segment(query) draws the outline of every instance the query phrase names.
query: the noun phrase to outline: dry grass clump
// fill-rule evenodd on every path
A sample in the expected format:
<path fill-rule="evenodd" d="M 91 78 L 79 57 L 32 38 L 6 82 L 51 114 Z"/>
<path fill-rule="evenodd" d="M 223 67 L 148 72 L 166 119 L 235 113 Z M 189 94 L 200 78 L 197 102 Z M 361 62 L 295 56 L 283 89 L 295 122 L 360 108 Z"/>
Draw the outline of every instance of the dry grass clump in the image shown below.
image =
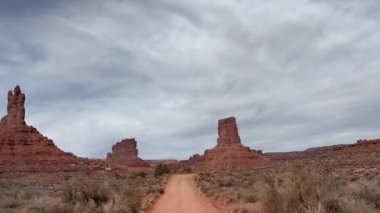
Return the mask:
<path fill-rule="evenodd" d="M 371 205 L 380 210 L 380 178 L 378 182 L 372 182 L 361 185 L 353 192 L 354 197 L 358 199 L 364 200 L 366 204 Z"/>

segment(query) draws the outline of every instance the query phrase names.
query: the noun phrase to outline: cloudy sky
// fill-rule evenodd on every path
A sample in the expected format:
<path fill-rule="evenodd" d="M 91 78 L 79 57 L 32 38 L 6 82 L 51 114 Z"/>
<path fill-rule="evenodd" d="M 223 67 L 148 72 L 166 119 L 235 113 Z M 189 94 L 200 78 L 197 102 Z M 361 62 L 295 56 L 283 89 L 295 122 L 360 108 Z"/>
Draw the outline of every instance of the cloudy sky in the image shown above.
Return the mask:
<path fill-rule="evenodd" d="M 26 105 L 26 121 L 54 141 L 63 150 L 72 152 L 78 156 L 104 158 L 114 143 L 121 139 L 134 137 L 138 140 L 139 155 L 146 159 L 171 158 L 184 159 L 216 144 L 218 118 L 236 116 L 243 144 L 267 152 L 301 150 L 309 147 L 345 143 L 352 143 L 361 138 L 380 138 L 380 2 L 376 0 L 195 0 L 188 1 L 166 0 L 71 0 L 64 1 L 44 0 L 0 0 L 0 95 L 0 115 L 6 114 L 6 95 L 8 90 L 19 84 L 27 96 Z"/>

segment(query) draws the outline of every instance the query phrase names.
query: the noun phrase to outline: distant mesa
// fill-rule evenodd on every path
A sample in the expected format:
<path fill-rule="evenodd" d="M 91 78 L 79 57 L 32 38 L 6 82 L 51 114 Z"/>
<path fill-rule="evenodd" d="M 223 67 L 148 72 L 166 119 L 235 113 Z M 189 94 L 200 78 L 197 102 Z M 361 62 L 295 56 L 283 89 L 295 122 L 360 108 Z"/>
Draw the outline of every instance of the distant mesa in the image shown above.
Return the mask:
<path fill-rule="evenodd" d="M 111 167 L 113 170 L 124 169 L 128 169 L 128 167 L 149 167 L 149 164 L 140 158 L 138 156 L 137 142 L 134 137 L 130 139 L 125 139 L 119 142 L 112 146 L 112 152 L 107 154 L 107 162 Z"/>
<path fill-rule="evenodd" d="M 264 156 L 259 152 L 252 150 L 248 147 L 242 145 L 237 126 L 236 119 L 235 117 L 231 117 L 227 118 L 221 119 L 218 122 L 218 132 L 217 145 L 213 148 L 205 151 L 203 155 L 194 155 L 186 162 L 190 165 L 197 165 L 203 168 L 232 168 L 249 167 L 264 163 L 269 161 L 269 158 Z"/>
<path fill-rule="evenodd" d="M 328 159 L 329 158 L 338 156 L 343 157 L 345 153 L 350 153 L 351 157 L 358 155 L 363 155 L 374 152 L 380 153 L 380 139 L 376 139 L 368 140 L 357 140 L 357 142 L 353 144 L 342 144 L 327 146 L 309 148 L 303 151 L 283 152 L 264 153 L 264 155 L 268 157 L 273 161 L 284 161 L 301 160 L 317 158 L 324 158 Z"/>
<path fill-rule="evenodd" d="M 79 158 L 70 153 L 64 152 L 55 146 L 52 140 L 44 136 L 35 128 L 26 124 L 25 119 L 25 95 L 18 85 L 14 90 L 8 92 L 7 114 L 0 120 L 0 172 L 13 172 L 11 171 L 24 172 L 53 171 L 77 171 L 85 168 L 84 162 Z"/>

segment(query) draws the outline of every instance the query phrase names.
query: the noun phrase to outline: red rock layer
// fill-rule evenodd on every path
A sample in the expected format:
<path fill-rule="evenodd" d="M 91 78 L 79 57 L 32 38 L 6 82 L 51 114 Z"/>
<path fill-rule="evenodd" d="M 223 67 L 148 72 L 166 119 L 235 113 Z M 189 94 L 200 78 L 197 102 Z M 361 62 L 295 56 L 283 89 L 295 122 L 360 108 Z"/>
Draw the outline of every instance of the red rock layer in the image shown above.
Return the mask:
<path fill-rule="evenodd" d="M 8 100 L 7 115 L 2 118 L 0 124 L 0 172 L 28 172 L 51 171 L 72 171 L 81 170 L 86 168 L 85 162 L 79 158 L 75 157 L 73 154 L 64 152 L 55 146 L 52 140 L 49 139 L 37 131 L 37 129 L 31 126 L 27 126 L 25 122 L 25 110 L 24 106 L 25 100 L 25 96 L 21 91 L 20 87 L 18 85 L 14 91 L 8 91 Z"/>
<path fill-rule="evenodd" d="M 242 145 L 237 126 L 236 121 L 237 120 L 233 117 L 218 120 L 218 134 L 217 145 L 213 148 L 205 151 L 204 155 L 198 157 L 197 155 L 196 160 L 201 168 L 231 168 L 248 167 L 263 163 L 269 161 L 269 159 L 248 147 Z"/>
<path fill-rule="evenodd" d="M 138 156 L 137 143 L 135 139 L 131 138 L 132 139 L 125 139 L 121 141 L 116 143 L 112 148 L 112 152 L 107 154 L 107 161 L 110 165 L 112 169 L 126 169 L 129 167 L 149 167 L 149 164 L 140 158 Z"/>

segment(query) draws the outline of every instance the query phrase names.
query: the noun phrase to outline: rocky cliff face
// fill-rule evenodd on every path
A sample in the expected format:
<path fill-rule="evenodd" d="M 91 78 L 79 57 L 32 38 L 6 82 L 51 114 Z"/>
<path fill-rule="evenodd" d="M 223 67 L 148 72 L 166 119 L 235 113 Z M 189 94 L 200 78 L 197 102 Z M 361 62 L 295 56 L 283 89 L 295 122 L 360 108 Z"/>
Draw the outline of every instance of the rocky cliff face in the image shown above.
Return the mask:
<path fill-rule="evenodd" d="M 112 152 L 107 154 L 107 160 L 108 164 L 110 164 L 112 169 L 124 169 L 130 167 L 149 167 L 149 164 L 140 158 L 138 156 L 137 141 L 133 138 L 129 139 L 125 139 L 121 141 L 116 143 L 112 148 Z"/>
<path fill-rule="evenodd" d="M 218 132 L 217 145 L 213 148 L 205 151 L 204 155 L 197 157 L 197 161 L 199 166 L 205 168 L 231 168 L 248 167 L 263 163 L 269 161 L 269 159 L 260 154 L 260 153 L 250 149 L 251 148 L 242 145 L 237 126 L 236 122 L 236 118 L 232 117 L 218 120 Z"/>
<path fill-rule="evenodd" d="M 24 105 L 25 101 L 25 95 L 18 85 L 14 90 L 8 92 L 8 97 L 7 114 L 1 119 L 0 126 L 0 172 L 11 172 L 15 171 L 20 172 L 58 171 L 73 171 L 80 170 L 85 168 L 85 163 L 81 159 L 74 156 L 73 154 L 64 152 L 55 146 L 52 140 L 44 136 L 34 127 L 26 125 L 25 118 L 25 109 Z"/>

